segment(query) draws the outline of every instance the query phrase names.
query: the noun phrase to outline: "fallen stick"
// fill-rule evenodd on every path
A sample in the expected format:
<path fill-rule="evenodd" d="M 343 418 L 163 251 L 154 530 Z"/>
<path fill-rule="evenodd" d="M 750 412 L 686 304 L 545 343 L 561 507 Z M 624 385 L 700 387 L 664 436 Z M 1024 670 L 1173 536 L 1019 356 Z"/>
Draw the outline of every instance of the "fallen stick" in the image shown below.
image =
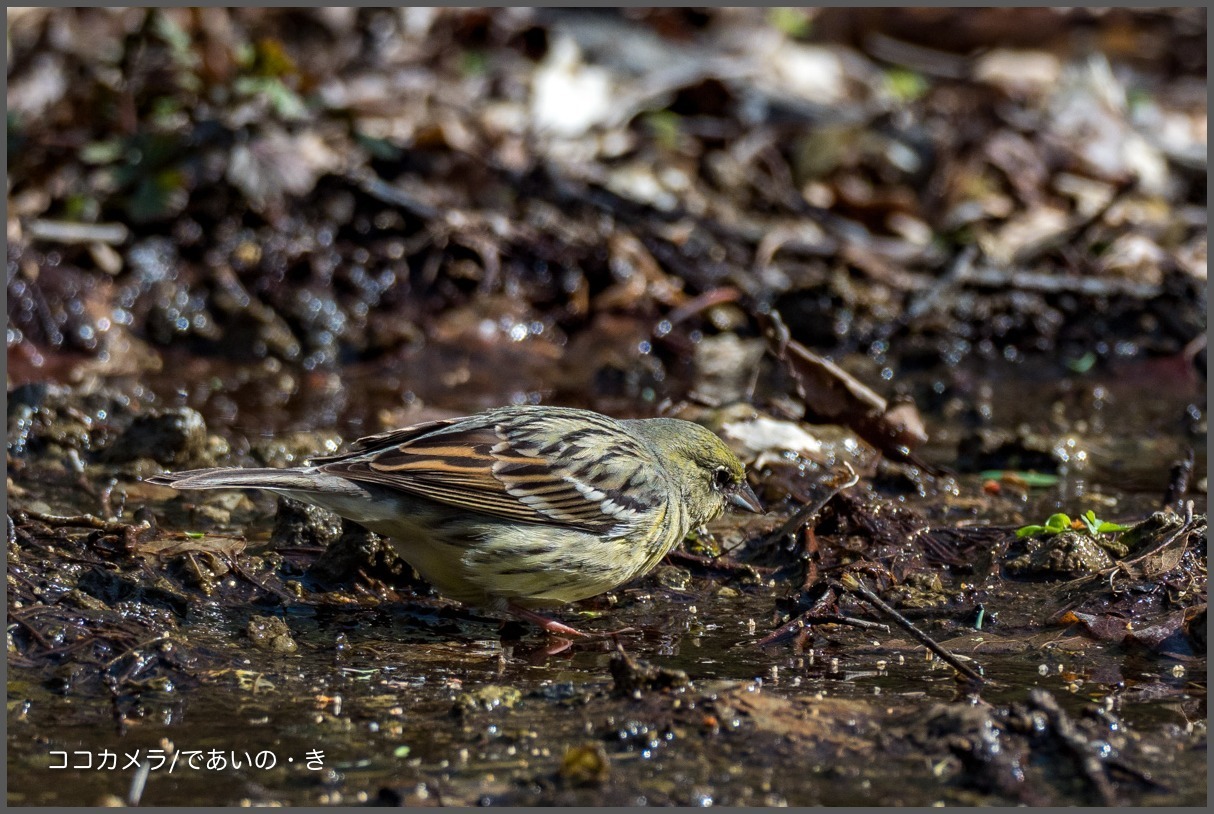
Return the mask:
<path fill-rule="evenodd" d="M 914 638 L 955 669 L 975 682 L 982 683 L 986 680 L 981 673 L 981 667 L 977 671 L 965 664 L 919 629 L 903 615 L 882 600 L 857 577 L 851 574 L 844 574 L 840 579 L 841 587 L 863 599 L 888 616 Z"/>

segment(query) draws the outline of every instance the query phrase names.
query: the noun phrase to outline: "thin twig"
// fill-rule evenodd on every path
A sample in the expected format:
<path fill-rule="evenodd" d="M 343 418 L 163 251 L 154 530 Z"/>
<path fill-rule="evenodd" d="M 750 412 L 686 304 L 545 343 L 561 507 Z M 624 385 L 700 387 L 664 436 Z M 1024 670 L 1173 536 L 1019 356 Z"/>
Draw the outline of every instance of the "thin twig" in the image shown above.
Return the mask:
<path fill-rule="evenodd" d="M 697 296 L 680 306 L 673 309 L 664 320 L 673 326 L 709 308 L 727 303 L 735 302 L 740 299 L 741 293 L 735 288 L 731 286 L 718 287 Z"/>
<path fill-rule="evenodd" d="M 843 462 L 843 466 L 848 470 L 848 478 L 846 482 L 832 486 L 829 492 L 823 497 L 800 508 L 781 525 L 776 531 L 769 535 L 764 542 L 765 546 L 774 544 L 795 534 L 835 496 L 842 491 L 858 483 L 859 479 L 858 475 L 847 462 Z"/>
<path fill-rule="evenodd" d="M 233 572 L 250 584 L 266 592 L 273 594 L 279 598 L 290 602 L 297 601 L 298 597 L 295 596 L 283 589 L 268 583 L 264 583 L 256 578 L 237 563 L 234 557 L 227 562 Z"/>
<path fill-rule="evenodd" d="M 867 620 L 835 614 L 816 615 L 810 612 L 799 616 L 769 634 L 758 642 L 758 646 L 766 646 L 772 644 L 809 626 L 817 624 L 841 624 L 868 630 L 880 630 L 889 634 L 890 629 L 887 625 Z"/>
<path fill-rule="evenodd" d="M 981 683 L 985 682 L 979 666 L 977 671 L 964 663 L 920 630 L 900 613 L 882 600 L 857 577 L 851 574 L 844 574 L 840 580 L 842 587 L 852 593 L 859 596 L 887 615 L 914 638 L 959 672 L 976 682 Z"/>
<path fill-rule="evenodd" d="M 151 528 L 150 524 L 145 520 L 134 524 L 120 521 L 106 520 L 90 514 L 71 515 L 63 516 L 47 514 L 28 509 L 23 509 L 15 512 L 16 521 L 20 522 L 25 519 L 37 521 L 53 527 L 80 527 L 101 530 L 106 532 L 123 534 L 145 531 Z"/>
<path fill-rule="evenodd" d="M 55 649 L 55 645 L 52 645 L 30 621 L 16 614 L 10 613 L 9 616 L 14 622 L 26 628 L 38 644 L 42 646 L 45 651 L 51 651 Z"/>
<path fill-rule="evenodd" d="M 107 670 L 121 660 L 137 652 L 153 645 L 160 644 L 170 639 L 169 632 L 160 632 L 154 637 L 145 641 L 136 644 L 103 664 L 101 668 Z"/>

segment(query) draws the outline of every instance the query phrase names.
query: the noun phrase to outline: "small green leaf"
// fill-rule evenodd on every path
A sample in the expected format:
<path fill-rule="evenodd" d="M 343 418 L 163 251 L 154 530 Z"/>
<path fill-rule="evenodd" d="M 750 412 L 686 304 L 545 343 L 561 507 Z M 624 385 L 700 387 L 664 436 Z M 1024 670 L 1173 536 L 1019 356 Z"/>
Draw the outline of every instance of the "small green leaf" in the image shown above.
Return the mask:
<path fill-rule="evenodd" d="M 1093 510 L 1090 510 L 1080 517 L 1088 531 L 1092 536 L 1096 536 L 1099 523 L 1095 515 Z"/>
<path fill-rule="evenodd" d="M 405 758 L 411 753 L 411 747 L 407 745 L 402 745 L 397 747 L 393 751 L 393 756 L 397 758 Z"/>
<path fill-rule="evenodd" d="M 1068 530 L 1072 527 L 1072 520 L 1066 513 L 1056 513 L 1048 517 L 1045 524 L 1047 528 L 1057 533 Z"/>
<path fill-rule="evenodd" d="M 1072 519 L 1064 513 L 1057 513 L 1050 516 L 1043 525 L 1027 525 L 1020 528 L 1015 532 L 1018 538 L 1036 534 L 1055 535 L 1070 530 L 1072 526 Z"/>
<path fill-rule="evenodd" d="M 1096 516 L 1094 510 L 1089 510 L 1074 521 L 1064 513 L 1057 513 L 1052 515 L 1046 520 L 1044 525 L 1027 525 L 1017 529 L 1016 534 L 1017 538 L 1038 534 L 1053 535 L 1074 529 L 1082 525 L 1092 537 L 1102 534 L 1126 531 L 1128 527 L 1122 525 L 1101 520 Z"/>

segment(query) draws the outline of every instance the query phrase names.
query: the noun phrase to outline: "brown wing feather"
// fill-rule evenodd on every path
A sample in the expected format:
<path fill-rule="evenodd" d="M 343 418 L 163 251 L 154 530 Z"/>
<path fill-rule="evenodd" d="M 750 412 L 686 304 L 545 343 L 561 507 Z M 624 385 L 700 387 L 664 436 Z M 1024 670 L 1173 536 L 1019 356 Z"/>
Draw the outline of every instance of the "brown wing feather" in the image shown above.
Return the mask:
<path fill-rule="evenodd" d="M 404 431 L 384 434 L 385 443 L 370 445 L 357 455 L 335 456 L 320 462 L 322 470 L 360 481 L 374 483 L 454 506 L 525 522 L 552 522 L 545 516 L 508 493 L 504 484 L 492 474 L 496 460 L 491 451 L 500 440 L 490 427 L 476 427 L 427 437 L 410 436 Z"/>
<path fill-rule="evenodd" d="M 523 410 L 425 424 L 361 439 L 350 453 L 315 460 L 323 471 L 376 484 L 460 508 L 522 522 L 559 523 L 601 533 L 634 520 L 655 504 L 638 496 L 663 492 L 631 489 L 658 475 L 654 455 L 611 419 L 586 413 L 539 416 Z"/>

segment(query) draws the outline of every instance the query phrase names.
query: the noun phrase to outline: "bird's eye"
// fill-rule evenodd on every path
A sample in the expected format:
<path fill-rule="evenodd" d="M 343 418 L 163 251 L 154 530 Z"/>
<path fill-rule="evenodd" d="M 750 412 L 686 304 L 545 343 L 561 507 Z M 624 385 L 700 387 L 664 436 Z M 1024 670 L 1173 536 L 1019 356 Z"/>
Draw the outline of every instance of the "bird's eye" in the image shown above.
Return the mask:
<path fill-rule="evenodd" d="M 713 481 L 715 488 L 722 489 L 731 485 L 733 481 L 733 477 L 729 470 L 723 467 L 714 470 L 713 475 Z"/>

